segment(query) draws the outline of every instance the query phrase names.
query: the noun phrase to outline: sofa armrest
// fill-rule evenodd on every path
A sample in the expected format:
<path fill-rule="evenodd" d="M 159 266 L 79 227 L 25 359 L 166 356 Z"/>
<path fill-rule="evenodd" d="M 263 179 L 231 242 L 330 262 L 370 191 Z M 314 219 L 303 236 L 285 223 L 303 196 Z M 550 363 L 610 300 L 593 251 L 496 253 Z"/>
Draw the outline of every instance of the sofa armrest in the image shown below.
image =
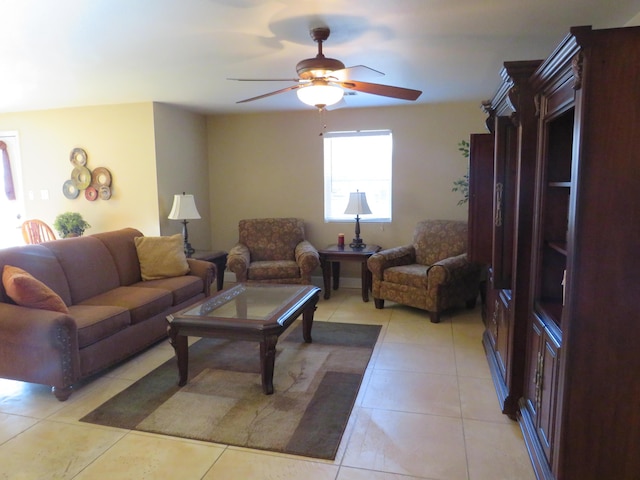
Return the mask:
<path fill-rule="evenodd" d="M 384 270 L 391 267 L 415 263 L 415 248 L 411 245 L 406 245 L 404 246 L 396 247 L 380 251 L 370 256 L 367 262 L 367 268 L 372 272 L 373 279 L 382 280 Z"/>
<path fill-rule="evenodd" d="M 66 389 L 80 378 L 80 366 L 77 327 L 75 320 L 67 314 L 45 310 L 29 308 L 6 303 L 0 303 L 0 377 L 51 385 L 59 389 Z"/>
<path fill-rule="evenodd" d="M 217 268 L 215 264 L 211 262 L 190 258 L 186 258 L 190 269 L 190 275 L 194 275 L 199 277 L 203 280 L 204 286 L 204 292 L 207 297 L 211 295 L 211 285 L 216 280 Z"/>
<path fill-rule="evenodd" d="M 299 242 L 295 249 L 295 259 L 301 271 L 301 276 L 304 277 L 310 276 L 311 272 L 317 268 L 320 264 L 319 255 L 317 250 L 309 241 L 306 240 Z"/>
<path fill-rule="evenodd" d="M 250 252 L 248 246 L 239 242 L 231 248 L 227 257 L 227 268 L 236 275 L 236 280 L 239 282 L 243 282 L 247 280 L 247 272 L 250 262 Z"/>

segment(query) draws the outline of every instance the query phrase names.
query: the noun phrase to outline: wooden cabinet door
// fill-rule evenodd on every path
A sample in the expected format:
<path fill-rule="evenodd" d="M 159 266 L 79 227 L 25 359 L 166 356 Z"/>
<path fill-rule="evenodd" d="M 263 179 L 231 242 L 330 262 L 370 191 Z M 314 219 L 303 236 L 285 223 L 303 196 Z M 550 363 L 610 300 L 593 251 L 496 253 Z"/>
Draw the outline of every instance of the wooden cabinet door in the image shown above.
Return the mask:
<path fill-rule="evenodd" d="M 509 117 L 500 116 L 496 120 L 494 167 L 493 217 L 492 248 L 492 266 L 494 270 L 494 288 L 504 289 L 512 287 L 512 263 L 514 236 L 514 212 L 516 205 L 515 201 L 518 134 L 517 128 Z"/>
<path fill-rule="evenodd" d="M 496 319 L 497 325 L 497 333 L 496 352 L 499 366 L 504 380 L 507 381 L 507 370 L 509 363 L 509 346 L 511 335 L 511 300 L 508 291 L 502 290 L 498 293 L 496 301 L 497 311 Z"/>
<path fill-rule="evenodd" d="M 558 395 L 560 344 L 555 334 L 549 330 L 538 315 L 533 315 L 529 343 L 527 366 L 527 376 L 523 401 L 539 445 L 545 458 L 546 469 L 551 465 L 554 457 L 556 430 L 556 415 Z"/>
<path fill-rule="evenodd" d="M 492 134 L 472 134 L 470 138 L 469 167 L 469 180 L 468 239 L 468 257 L 470 261 L 486 265 L 490 265 L 492 254 L 493 196 L 493 160 L 494 138 Z"/>
<path fill-rule="evenodd" d="M 539 353 L 541 361 L 538 383 L 538 400 L 539 404 L 538 411 L 538 435 L 543 449 L 550 464 L 553 464 L 553 458 L 556 423 L 556 412 L 558 389 L 559 361 L 560 345 L 552 335 L 545 328 L 545 333 L 542 338 L 541 349 Z"/>

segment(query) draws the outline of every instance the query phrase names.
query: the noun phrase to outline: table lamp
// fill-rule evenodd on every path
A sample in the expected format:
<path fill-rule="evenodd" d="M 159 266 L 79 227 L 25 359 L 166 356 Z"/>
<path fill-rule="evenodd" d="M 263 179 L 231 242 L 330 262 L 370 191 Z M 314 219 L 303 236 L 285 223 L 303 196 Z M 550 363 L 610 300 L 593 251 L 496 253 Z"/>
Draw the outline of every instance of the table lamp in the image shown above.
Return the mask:
<path fill-rule="evenodd" d="M 183 194 L 175 194 L 172 208 L 169 214 L 168 218 L 174 220 L 181 220 L 183 224 L 184 250 L 187 257 L 190 257 L 195 252 L 188 240 L 187 220 L 196 219 L 200 219 L 201 217 L 196 207 L 194 197 L 194 195 L 182 193 Z"/>
<path fill-rule="evenodd" d="M 367 202 L 365 192 L 356 191 L 350 193 L 349 201 L 346 209 L 344 213 L 347 214 L 356 214 L 355 237 L 349 246 L 352 248 L 363 248 L 367 246 L 360 237 L 360 233 L 359 214 L 372 214 Z"/>

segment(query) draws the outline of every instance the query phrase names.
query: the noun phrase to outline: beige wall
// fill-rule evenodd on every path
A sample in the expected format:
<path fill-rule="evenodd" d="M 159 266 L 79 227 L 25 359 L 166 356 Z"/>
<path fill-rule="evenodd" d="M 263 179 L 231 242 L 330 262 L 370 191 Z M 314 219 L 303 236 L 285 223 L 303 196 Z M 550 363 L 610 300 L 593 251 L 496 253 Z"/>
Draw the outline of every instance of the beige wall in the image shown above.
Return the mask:
<path fill-rule="evenodd" d="M 134 104 L 105 106 L 0 114 L 0 130 L 16 130 L 19 134 L 22 165 L 22 187 L 25 197 L 25 218 L 39 218 L 52 225 L 57 214 L 67 211 L 79 212 L 93 226 L 86 233 L 95 233 L 134 225 L 147 235 L 159 235 L 158 214 L 158 198 L 154 138 L 153 107 L 151 103 Z M 84 148 L 88 155 L 88 168 L 107 167 L 112 175 L 113 194 L 110 200 L 87 201 L 82 194 L 76 199 L 67 199 L 62 192 L 62 185 L 70 176 L 73 167 L 69 160 L 71 150 L 76 147 Z M 49 199 L 44 201 L 41 197 L 41 190 L 48 191 Z M 29 192 L 33 192 L 33 200 L 29 199 Z"/>
<path fill-rule="evenodd" d="M 323 223 L 323 158 L 321 133 L 325 124 L 327 131 L 391 128 L 394 136 L 393 220 L 390 224 L 363 223 L 361 235 L 365 241 L 387 247 L 409 243 L 416 221 L 427 218 L 467 219 L 467 206 L 458 206 L 459 194 L 451 192 L 452 182 L 466 172 L 466 162 L 459 153 L 457 144 L 471 133 L 484 131 L 484 116 L 477 102 L 363 109 L 340 109 L 321 115 L 313 110 L 296 112 L 201 116 L 170 105 L 150 103 L 89 107 L 0 115 L 0 130 L 19 131 L 23 170 L 23 192 L 34 192 L 34 200 L 26 199 L 26 217 L 38 217 L 52 224 L 56 214 L 66 211 L 79 211 L 93 227 L 87 233 L 95 233 L 134 225 L 147 235 L 169 234 L 181 232 L 181 223 L 167 220 L 174 192 L 194 193 L 202 219 L 189 221 L 190 241 L 196 249 L 230 249 L 237 239 L 237 222 L 243 218 L 278 216 L 297 216 L 305 219 L 309 238 L 317 247 L 336 242 L 337 233 L 343 232 L 349 240 L 353 235 L 354 223 Z M 113 175 L 113 197 L 108 201 L 69 200 L 62 195 L 62 185 L 71 173 L 69 154 L 73 147 L 83 147 L 89 155 L 89 168 L 108 167 Z M 40 190 L 49 190 L 49 200 L 40 199 Z"/>
<path fill-rule="evenodd" d="M 211 236 L 210 230 L 209 173 L 207 154 L 207 140 L 206 117 L 171 105 L 155 103 L 154 108 L 155 141 L 160 232 L 163 236 L 182 232 L 182 222 L 167 219 L 173 203 L 173 196 L 183 192 L 193 194 L 202 220 L 189 220 L 188 225 L 189 241 L 195 249 L 206 250 L 210 248 Z"/>
<path fill-rule="evenodd" d="M 304 218 L 307 226 L 307 236 L 318 247 L 336 242 L 337 234 L 343 231 L 348 240 L 354 235 L 354 223 L 324 223 L 323 208 L 323 156 L 321 131 L 324 122 L 328 131 L 378 129 L 392 129 L 394 145 L 393 190 L 393 221 L 389 224 L 362 223 L 361 235 L 366 242 L 388 247 L 409 243 L 417 220 L 432 218 L 467 219 L 467 207 L 456 205 L 461 196 L 451 191 L 453 181 L 465 173 L 467 165 L 457 148 L 458 141 L 469 138 L 469 133 L 484 132 L 484 116 L 478 102 L 462 103 L 421 105 L 367 109 L 340 109 L 326 113 L 323 118 L 315 111 L 234 115 L 215 115 L 208 118 L 212 244 L 216 248 L 227 250 L 237 241 L 237 223 L 241 218 L 294 216 Z"/>

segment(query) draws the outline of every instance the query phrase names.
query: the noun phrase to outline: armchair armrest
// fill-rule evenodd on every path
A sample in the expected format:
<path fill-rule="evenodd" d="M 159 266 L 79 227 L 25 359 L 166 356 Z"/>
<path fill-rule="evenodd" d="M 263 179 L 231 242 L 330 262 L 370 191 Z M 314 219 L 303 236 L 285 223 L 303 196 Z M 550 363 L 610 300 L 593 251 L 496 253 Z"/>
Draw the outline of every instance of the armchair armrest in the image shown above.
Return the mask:
<path fill-rule="evenodd" d="M 211 295 L 211 285 L 216 278 L 217 269 L 216 265 L 210 262 L 191 258 L 186 258 L 190 269 L 190 275 L 194 275 L 200 277 L 204 283 L 204 292 L 207 297 Z"/>
<path fill-rule="evenodd" d="M 438 262 L 428 267 L 427 274 L 428 287 L 429 289 L 436 285 L 444 284 L 461 279 L 471 273 L 475 273 L 478 269 L 477 265 L 469 262 L 467 258 L 467 254 L 464 253 L 459 255 L 438 261 Z"/>
<path fill-rule="evenodd" d="M 309 277 L 312 271 L 320 265 L 318 250 L 307 240 L 304 240 L 297 244 L 295 251 L 295 259 L 301 271 L 302 278 Z"/>
<path fill-rule="evenodd" d="M 247 280 L 247 272 L 250 262 L 250 252 L 248 247 L 241 243 L 234 245 L 229 252 L 227 259 L 227 267 L 231 272 L 235 273 L 238 282 L 242 282 Z"/>
<path fill-rule="evenodd" d="M 415 263 L 415 249 L 413 245 L 406 245 L 404 246 L 396 247 L 378 252 L 369 257 L 367 264 L 368 269 L 371 271 L 374 279 L 382 280 L 383 271 L 387 268 Z"/>

